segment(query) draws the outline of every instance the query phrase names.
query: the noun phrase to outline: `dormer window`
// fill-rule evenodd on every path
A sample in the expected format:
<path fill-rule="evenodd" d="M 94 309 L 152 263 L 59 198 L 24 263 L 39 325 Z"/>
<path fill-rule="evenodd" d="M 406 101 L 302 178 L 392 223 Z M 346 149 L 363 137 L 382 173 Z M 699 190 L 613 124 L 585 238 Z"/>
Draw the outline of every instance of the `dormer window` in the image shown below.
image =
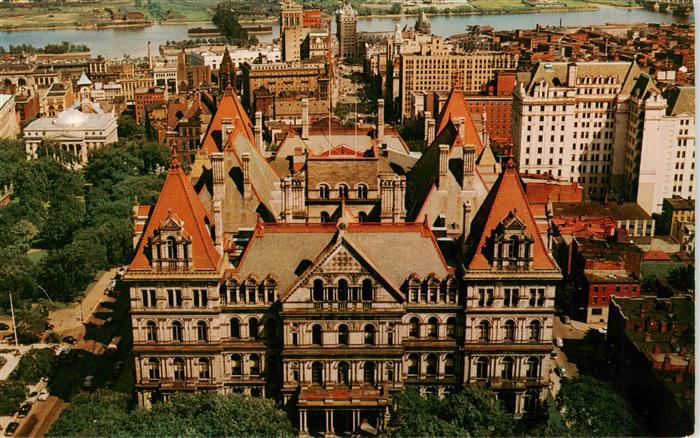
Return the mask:
<path fill-rule="evenodd" d="M 184 222 L 178 216 L 171 212 L 155 231 L 149 242 L 151 250 L 151 260 L 154 268 L 171 270 L 176 269 L 186 269 L 190 267 L 192 262 L 191 257 L 191 247 L 192 241 L 191 237 L 184 228 Z"/>
<path fill-rule="evenodd" d="M 526 228 L 524 224 L 517 215 L 517 211 L 513 210 L 505 217 L 493 231 L 491 236 L 492 242 L 492 268 L 495 270 L 526 270 L 530 269 L 532 262 L 532 251 L 531 246 L 535 240 L 532 237 L 526 234 Z"/>

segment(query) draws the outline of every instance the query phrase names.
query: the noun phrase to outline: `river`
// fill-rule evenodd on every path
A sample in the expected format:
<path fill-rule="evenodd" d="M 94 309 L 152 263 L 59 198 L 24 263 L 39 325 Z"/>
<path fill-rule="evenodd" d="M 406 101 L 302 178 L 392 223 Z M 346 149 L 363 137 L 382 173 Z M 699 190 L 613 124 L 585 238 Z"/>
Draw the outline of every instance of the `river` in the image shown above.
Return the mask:
<path fill-rule="evenodd" d="M 127 54 L 134 56 L 145 56 L 147 52 L 147 42 L 151 40 L 155 51 L 158 45 L 170 40 L 181 40 L 187 37 L 186 30 L 202 24 L 169 24 L 138 28 L 118 28 L 95 30 L 71 29 L 11 31 L 0 31 L 0 46 L 7 48 L 11 45 L 26 44 L 38 46 L 65 41 L 76 44 L 87 44 L 91 49 L 93 54 L 111 57 L 117 57 Z M 431 16 L 432 30 L 436 35 L 447 36 L 464 32 L 466 25 L 489 25 L 499 30 L 530 29 L 538 25 L 558 25 L 561 19 L 563 26 L 592 25 L 611 23 L 655 23 L 686 22 L 693 19 L 675 17 L 670 14 L 650 11 L 643 9 L 628 9 L 600 5 L 598 10 L 561 12 L 515 13 L 492 15 L 473 15 L 465 16 L 451 15 Z M 392 31 L 396 23 L 414 25 L 415 17 L 358 18 L 358 31 Z M 272 34 L 257 35 L 261 41 L 269 41 L 279 36 L 279 27 L 274 25 Z"/>

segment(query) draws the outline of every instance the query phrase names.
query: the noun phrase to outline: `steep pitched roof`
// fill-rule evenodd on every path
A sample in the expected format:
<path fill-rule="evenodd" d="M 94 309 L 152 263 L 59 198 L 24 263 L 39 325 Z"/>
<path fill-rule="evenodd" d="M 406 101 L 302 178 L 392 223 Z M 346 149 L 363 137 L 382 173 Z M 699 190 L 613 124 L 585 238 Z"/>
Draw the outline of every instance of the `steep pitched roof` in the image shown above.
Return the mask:
<path fill-rule="evenodd" d="M 683 114 L 695 114 L 695 90 L 693 86 L 676 86 L 668 91 L 666 94 L 668 104 L 667 111 L 667 115 L 672 116 Z"/>
<path fill-rule="evenodd" d="M 455 86 L 451 91 L 445 104 L 436 122 L 437 130 L 438 134 L 445 128 L 450 120 L 460 118 L 464 118 L 464 138 L 461 140 L 466 144 L 473 144 L 475 148 L 476 153 L 480 154 L 483 147 L 480 136 L 474 124 L 461 88 L 460 86 Z"/>
<path fill-rule="evenodd" d="M 482 270 L 492 268 L 486 256 L 487 240 L 495 228 L 507 217 L 515 216 L 525 227 L 525 233 L 534 240 L 532 256 L 534 270 L 556 270 L 557 266 L 550 257 L 542 240 L 513 161 L 510 159 L 478 211 L 473 220 L 469 239 L 472 243 L 467 255 L 465 266 L 471 270 Z"/>
<path fill-rule="evenodd" d="M 192 259 L 192 269 L 197 270 L 217 270 L 220 257 L 216 250 L 205 221 L 210 221 L 207 211 L 197 195 L 192 185 L 179 164 L 176 158 L 173 158 L 162 189 L 152 213 L 146 225 L 146 229 L 142 236 L 133 260 L 130 265 L 129 270 L 150 270 L 151 266 L 146 254 L 149 239 L 153 236 L 155 231 L 170 217 L 175 217 L 182 221 L 184 230 L 192 239 L 191 255 Z"/>
<path fill-rule="evenodd" d="M 222 119 L 227 118 L 232 119 L 233 125 L 233 130 L 232 135 L 240 133 L 246 136 L 250 143 L 254 144 L 254 137 L 252 129 L 252 124 L 248 116 L 244 110 L 238 98 L 229 86 L 220 99 L 217 109 L 212 118 L 206 132 L 202 145 L 207 154 L 218 152 L 226 145 L 221 145 L 222 134 L 221 129 Z"/>

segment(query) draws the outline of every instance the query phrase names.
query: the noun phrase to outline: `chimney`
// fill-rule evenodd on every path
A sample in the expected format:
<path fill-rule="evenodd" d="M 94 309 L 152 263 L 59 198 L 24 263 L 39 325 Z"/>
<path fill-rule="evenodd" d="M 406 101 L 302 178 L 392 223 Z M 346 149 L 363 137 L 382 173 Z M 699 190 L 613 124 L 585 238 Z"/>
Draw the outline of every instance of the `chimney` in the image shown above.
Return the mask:
<path fill-rule="evenodd" d="M 292 210 L 293 212 L 292 203 L 292 180 L 290 176 L 288 176 L 283 179 L 282 183 L 283 199 L 283 220 L 286 222 L 291 222 L 292 218 Z"/>
<path fill-rule="evenodd" d="M 571 87 L 575 86 L 577 78 L 577 64 L 573 62 L 572 62 L 568 64 L 567 73 L 567 86 Z"/>
<path fill-rule="evenodd" d="M 378 99 L 377 104 L 378 104 L 377 115 L 377 143 L 381 144 L 384 134 L 384 99 Z"/>
<path fill-rule="evenodd" d="M 153 67 L 151 52 L 151 42 L 150 39 L 147 43 L 147 56 L 149 65 L 149 69 L 152 69 Z"/>
<path fill-rule="evenodd" d="M 214 242 L 220 253 L 223 253 L 223 222 L 222 205 L 225 194 L 224 173 L 224 160 L 223 153 L 219 152 L 211 154 L 210 159 L 212 164 L 213 188 L 213 208 L 214 224 L 215 228 L 214 233 Z"/>
<path fill-rule="evenodd" d="M 458 133 L 459 137 L 463 140 L 464 140 L 464 127 L 465 121 L 464 117 L 460 117 L 453 121 L 453 123 L 454 123 Z"/>
<path fill-rule="evenodd" d="M 426 146 L 430 145 L 434 142 L 435 138 L 436 130 L 436 123 L 435 119 L 431 118 L 427 120 L 427 141 Z"/>
<path fill-rule="evenodd" d="M 242 154 L 241 159 L 242 157 L 243 184 L 244 182 L 244 199 L 250 199 L 252 194 L 252 190 L 250 176 L 250 153 L 247 152 Z"/>
<path fill-rule="evenodd" d="M 389 174 L 383 173 L 379 175 L 379 191 L 381 205 L 380 212 L 380 218 L 381 222 L 390 222 L 393 220 L 392 213 L 393 215 L 394 194 L 395 196 L 394 188 L 393 175 Z"/>
<path fill-rule="evenodd" d="M 228 143 L 228 139 L 229 135 L 233 128 L 233 122 L 231 118 L 223 118 L 221 121 L 221 148 L 224 149 Z"/>
<path fill-rule="evenodd" d="M 448 156 L 450 147 L 446 144 L 439 144 L 439 159 L 438 180 L 438 184 L 439 190 L 446 190 L 446 181 L 448 170 L 448 162 L 449 158 Z"/>
<path fill-rule="evenodd" d="M 254 138 L 255 143 L 255 147 L 263 156 L 265 152 L 264 147 L 262 136 L 262 112 L 256 110 L 255 115 Z"/>
<path fill-rule="evenodd" d="M 392 220 L 395 223 L 404 222 L 406 214 L 405 205 L 405 201 L 406 179 L 404 175 L 397 175 L 393 182 L 393 197 Z"/>
<path fill-rule="evenodd" d="M 308 99 L 304 97 L 301 101 L 301 107 L 302 129 L 301 139 L 306 140 L 309 138 L 309 114 Z"/>
<path fill-rule="evenodd" d="M 472 208 L 469 201 L 465 201 L 463 205 L 463 209 L 462 232 L 462 241 L 463 249 L 466 249 L 466 242 L 469 235 L 470 230 L 471 216 L 470 218 Z"/>
<path fill-rule="evenodd" d="M 462 190 L 469 191 L 474 191 L 474 176 L 475 150 L 474 146 L 470 144 L 466 144 L 463 148 L 463 165 L 462 186 Z"/>
<path fill-rule="evenodd" d="M 428 145 L 428 138 L 429 128 L 428 126 L 429 122 L 432 118 L 432 113 L 429 111 L 425 111 L 424 114 L 424 140 Z"/>

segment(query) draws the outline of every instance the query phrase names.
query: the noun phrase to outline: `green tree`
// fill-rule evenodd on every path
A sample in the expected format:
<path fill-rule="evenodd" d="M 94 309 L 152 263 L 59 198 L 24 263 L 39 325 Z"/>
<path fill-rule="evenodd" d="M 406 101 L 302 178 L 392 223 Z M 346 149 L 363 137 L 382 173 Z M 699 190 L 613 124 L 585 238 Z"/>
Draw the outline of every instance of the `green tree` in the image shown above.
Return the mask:
<path fill-rule="evenodd" d="M 145 137 L 146 131 L 144 127 L 138 124 L 133 114 L 125 112 L 119 118 L 117 122 L 117 134 L 120 139 L 127 140 L 132 140 Z"/>
<path fill-rule="evenodd" d="M 72 399 L 70 406 L 64 410 L 48 432 L 48 436 L 55 437 L 74 437 L 103 436 L 108 432 L 113 436 L 125 435 L 122 431 L 131 420 L 128 412 L 129 400 L 129 395 L 105 390 L 99 390 L 94 393 L 81 393 Z"/>
<path fill-rule="evenodd" d="M 45 299 L 39 301 L 26 304 L 27 305 L 16 312 L 18 342 L 25 344 L 38 342 L 41 335 L 48 327 L 48 322 L 49 306 Z"/>
<path fill-rule="evenodd" d="M 8 379 L 4 381 L 0 381 L 0 415 L 10 415 L 16 411 L 19 406 L 26 398 L 27 394 L 27 390 L 23 382 Z"/>
<path fill-rule="evenodd" d="M 470 385 L 459 392 L 440 399 L 436 397 L 423 397 L 416 391 L 412 389 L 407 390 L 394 396 L 396 407 L 395 411 L 391 418 L 391 425 L 394 435 L 399 436 L 508 436 L 512 434 L 513 428 L 512 416 L 507 413 L 493 392 Z"/>
<path fill-rule="evenodd" d="M 52 349 L 48 348 L 31 350 L 23 355 L 16 367 L 10 374 L 9 379 L 23 382 L 27 384 L 33 384 L 38 383 L 41 378 L 50 376 L 53 370 L 56 357 Z"/>
<path fill-rule="evenodd" d="M 693 264 L 679 267 L 671 270 L 668 275 L 667 278 L 668 283 L 675 289 L 678 290 L 685 291 L 689 289 L 694 289 L 694 276 L 695 270 Z"/>
<path fill-rule="evenodd" d="M 556 397 L 556 401 L 566 426 L 573 436 L 632 436 L 636 435 L 638 428 L 625 402 L 610 385 L 606 383 L 589 376 L 584 376 L 574 379 L 563 379 L 561 388 Z"/>

